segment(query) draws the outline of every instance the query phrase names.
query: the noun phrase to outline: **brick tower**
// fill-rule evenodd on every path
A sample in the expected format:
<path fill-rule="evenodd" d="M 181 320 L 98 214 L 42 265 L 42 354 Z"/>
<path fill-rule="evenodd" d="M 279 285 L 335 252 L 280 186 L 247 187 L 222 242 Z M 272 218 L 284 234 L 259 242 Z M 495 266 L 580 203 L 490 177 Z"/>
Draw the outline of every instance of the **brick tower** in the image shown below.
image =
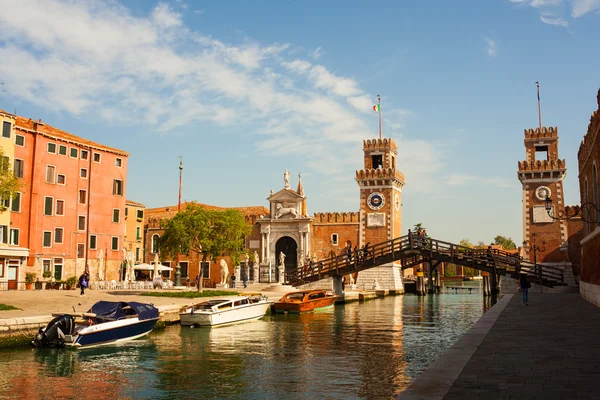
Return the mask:
<path fill-rule="evenodd" d="M 402 213 L 402 188 L 404 184 L 404 176 L 397 168 L 397 143 L 392 139 L 384 138 L 384 139 L 363 140 L 364 162 L 363 169 L 356 171 L 356 180 L 360 189 L 360 214 L 359 239 L 361 248 L 366 243 L 375 244 L 387 241 L 402 235 L 401 225 Z M 367 289 L 372 289 L 376 281 L 382 289 L 388 289 L 403 290 L 400 265 L 392 263 L 360 272 L 357 281 L 359 287 L 363 286 Z"/>
<path fill-rule="evenodd" d="M 524 130 L 524 143 L 526 151 L 526 161 L 518 162 L 518 177 L 522 184 L 523 222 L 523 240 L 527 242 L 527 246 L 531 246 L 534 233 L 536 246 L 542 247 L 542 241 L 546 242 L 545 251 L 537 251 L 537 262 L 549 265 L 564 266 L 568 265 L 568 235 L 566 222 L 555 220 L 549 217 L 543 203 L 548 194 L 553 200 L 555 209 L 553 215 L 557 215 L 556 207 L 563 210 L 565 203 L 562 183 L 566 175 L 566 161 L 558 158 L 558 130 L 555 126 Z M 529 258 L 533 262 L 534 252 L 529 250 Z"/>

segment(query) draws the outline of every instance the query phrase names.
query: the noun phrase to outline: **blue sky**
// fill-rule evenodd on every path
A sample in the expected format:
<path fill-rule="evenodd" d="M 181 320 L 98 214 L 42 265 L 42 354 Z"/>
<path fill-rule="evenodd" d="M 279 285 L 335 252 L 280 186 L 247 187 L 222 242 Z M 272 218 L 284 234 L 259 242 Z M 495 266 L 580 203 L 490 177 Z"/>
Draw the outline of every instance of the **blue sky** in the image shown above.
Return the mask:
<path fill-rule="evenodd" d="M 561 158 L 567 159 L 566 203 L 579 203 L 576 153 L 596 103 L 599 75 L 600 0 L 330 1 L 285 0 L 261 1 L 117 1 L 0 0 L 0 81 L 4 82 L 0 108 L 43 121 L 82 137 L 130 152 L 127 197 L 151 207 L 177 204 L 179 155 L 184 159 L 183 199 L 224 206 L 266 205 L 270 189 L 282 189 L 284 168 L 290 171 L 294 188 L 301 171 L 309 212 L 358 211 L 358 188 L 353 176 L 362 166 L 362 139 L 378 137 L 377 115 L 370 108 L 381 93 L 384 136 L 393 138 L 399 143 L 399 168 L 406 176 L 403 201 L 403 230 L 421 222 L 435 238 L 456 242 L 463 238 L 490 243 L 498 233 L 521 243 L 521 188 L 517 176 L 517 161 L 524 160 L 523 129 L 537 127 L 536 80 L 541 83 L 543 125 L 559 127 Z"/>

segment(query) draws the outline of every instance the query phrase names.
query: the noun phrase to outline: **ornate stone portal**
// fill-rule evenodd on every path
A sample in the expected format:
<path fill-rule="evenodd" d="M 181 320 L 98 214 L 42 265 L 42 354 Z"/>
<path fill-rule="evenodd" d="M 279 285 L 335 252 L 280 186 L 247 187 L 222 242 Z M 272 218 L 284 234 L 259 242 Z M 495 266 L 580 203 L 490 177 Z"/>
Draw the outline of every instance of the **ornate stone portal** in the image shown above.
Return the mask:
<path fill-rule="evenodd" d="M 258 281 L 263 283 L 272 282 L 278 282 L 283 284 L 283 274 L 285 270 L 296 269 L 300 259 L 310 253 L 310 226 L 312 219 L 306 215 L 306 201 L 300 176 L 297 191 L 290 189 L 289 180 L 289 174 L 286 169 L 284 173 L 284 188 L 277 192 L 270 195 L 267 199 L 270 204 L 270 215 L 257 221 L 260 225 L 261 239 L 261 260 Z M 282 252 L 285 257 L 279 257 Z"/>

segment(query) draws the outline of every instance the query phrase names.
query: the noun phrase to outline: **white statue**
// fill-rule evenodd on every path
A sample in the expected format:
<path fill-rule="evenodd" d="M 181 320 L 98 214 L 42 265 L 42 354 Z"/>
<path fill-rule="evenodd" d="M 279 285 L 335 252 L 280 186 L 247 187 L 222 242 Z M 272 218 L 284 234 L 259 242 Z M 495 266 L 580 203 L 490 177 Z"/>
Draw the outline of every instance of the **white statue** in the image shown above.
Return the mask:
<path fill-rule="evenodd" d="M 256 265 L 260 264 L 260 260 L 259 255 L 256 250 L 254 253 L 254 264 Z"/>
<path fill-rule="evenodd" d="M 301 255 L 299 258 L 299 263 L 298 263 L 301 271 L 302 269 L 303 271 L 304 263 L 304 259 Z"/>
<path fill-rule="evenodd" d="M 236 277 L 236 281 L 241 282 L 241 267 L 242 266 L 238 265 L 234 267 L 234 276 Z"/>
<path fill-rule="evenodd" d="M 102 249 L 100 249 L 98 257 L 98 271 L 97 276 L 99 281 L 103 281 L 104 279 L 103 270 L 104 272 L 104 250 Z"/>
<path fill-rule="evenodd" d="M 135 256 L 133 251 L 129 251 L 128 253 L 127 251 L 127 262 L 126 277 L 126 281 L 132 281 L 135 279 L 133 267 L 134 265 Z"/>
<path fill-rule="evenodd" d="M 298 216 L 298 212 L 296 208 L 290 207 L 284 207 L 279 202 L 276 206 L 276 209 L 275 218 L 278 219 L 287 214 L 291 215 L 292 218 L 297 218 Z"/>
<path fill-rule="evenodd" d="M 244 259 L 245 263 L 246 268 L 249 264 L 250 257 L 249 257 L 248 253 L 245 253 Z"/>
<path fill-rule="evenodd" d="M 284 263 L 286 256 L 282 251 L 281 251 L 279 255 L 279 264 L 280 266 L 284 266 L 285 265 Z"/>
<path fill-rule="evenodd" d="M 273 196 L 274 194 L 274 190 L 272 189 L 270 189 L 270 196 Z"/>
<path fill-rule="evenodd" d="M 222 258 L 220 262 L 221 278 L 221 284 L 227 284 L 227 279 L 229 275 L 229 272 L 227 262 L 223 259 Z"/>
<path fill-rule="evenodd" d="M 353 274 L 349 274 L 348 277 L 349 275 L 349 283 L 350 285 L 354 285 L 355 284 L 353 276 Z"/>
<path fill-rule="evenodd" d="M 285 169 L 284 174 L 284 188 L 286 189 L 290 189 L 289 173 L 287 169 Z"/>

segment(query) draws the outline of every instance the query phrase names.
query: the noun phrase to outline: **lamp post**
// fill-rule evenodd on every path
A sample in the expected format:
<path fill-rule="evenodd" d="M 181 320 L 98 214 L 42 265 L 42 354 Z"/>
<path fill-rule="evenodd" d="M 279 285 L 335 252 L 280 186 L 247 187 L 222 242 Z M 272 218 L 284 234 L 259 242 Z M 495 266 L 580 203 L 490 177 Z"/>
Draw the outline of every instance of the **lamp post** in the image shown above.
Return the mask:
<path fill-rule="evenodd" d="M 537 276 L 538 276 L 540 283 L 540 290 L 543 294 L 542 275 L 541 267 L 538 269 L 537 262 L 537 251 L 544 252 L 546 251 L 546 242 L 543 240 L 541 246 L 536 243 L 536 233 L 531 234 L 531 245 L 528 245 L 528 241 L 523 241 L 523 246 L 526 253 L 533 251 L 535 270 Z"/>
<path fill-rule="evenodd" d="M 545 208 L 548 214 L 548 216 L 554 220 L 568 220 L 579 216 L 583 221 L 596 224 L 600 223 L 600 208 L 593 203 L 589 202 L 584 203 L 577 207 L 569 208 L 558 211 L 558 215 L 554 214 L 552 200 L 548 195 L 545 200 Z"/>
<path fill-rule="evenodd" d="M 175 277 L 175 281 L 174 285 L 177 286 L 181 286 L 180 278 L 181 278 L 180 254 L 178 250 L 176 260 L 177 262 L 176 267 L 176 271 L 174 277 Z M 179 185 L 178 208 L 178 214 L 181 210 L 182 185 L 182 169 L 183 171 L 182 160 L 180 156 L 180 162 L 179 169 L 180 173 L 179 180 Z"/>

